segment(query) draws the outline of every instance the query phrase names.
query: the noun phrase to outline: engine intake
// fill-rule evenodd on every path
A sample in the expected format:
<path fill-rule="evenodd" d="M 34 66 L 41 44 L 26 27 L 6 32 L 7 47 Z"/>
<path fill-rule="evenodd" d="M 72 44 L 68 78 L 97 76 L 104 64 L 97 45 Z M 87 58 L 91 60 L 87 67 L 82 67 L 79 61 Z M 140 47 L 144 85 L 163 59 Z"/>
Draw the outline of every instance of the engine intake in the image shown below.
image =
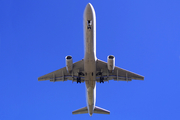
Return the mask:
<path fill-rule="evenodd" d="M 73 63 L 72 56 L 67 56 L 65 57 L 66 61 L 66 68 L 69 73 L 72 71 L 73 67 Z"/>
<path fill-rule="evenodd" d="M 112 72 L 114 70 L 115 64 L 115 57 L 113 55 L 109 55 L 107 58 L 107 64 L 109 72 Z"/>

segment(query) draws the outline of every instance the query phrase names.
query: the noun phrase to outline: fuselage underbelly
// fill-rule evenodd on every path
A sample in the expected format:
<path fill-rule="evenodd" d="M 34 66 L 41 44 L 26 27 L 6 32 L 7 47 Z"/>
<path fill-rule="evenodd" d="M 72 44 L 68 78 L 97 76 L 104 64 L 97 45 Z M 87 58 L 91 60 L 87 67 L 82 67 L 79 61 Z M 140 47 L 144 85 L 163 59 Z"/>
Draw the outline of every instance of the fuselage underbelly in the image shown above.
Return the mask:
<path fill-rule="evenodd" d="M 86 86 L 86 90 L 87 106 L 89 114 L 92 115 L 95 106 L 96 96 L 96 58 L 97 60 L 96 55 L 96 18 L 94 9 L 91 4 L 88 4 L 85 9 L 84 14 L 84 38 L 85 48 L 84 63 L 85 81 Z"/>

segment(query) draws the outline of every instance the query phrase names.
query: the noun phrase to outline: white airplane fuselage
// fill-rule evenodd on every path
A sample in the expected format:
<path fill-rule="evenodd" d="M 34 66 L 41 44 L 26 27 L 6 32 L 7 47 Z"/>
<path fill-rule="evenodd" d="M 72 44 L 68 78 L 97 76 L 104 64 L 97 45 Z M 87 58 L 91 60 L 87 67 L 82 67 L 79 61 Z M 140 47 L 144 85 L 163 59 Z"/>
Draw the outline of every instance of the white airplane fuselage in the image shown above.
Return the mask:
<path fill-rule="evenodd" d="M 89 2 L 86 7 L 84 11 L 84 16 L 83 20 L 84 24 L 84 45 L 85 43 L 84 63 L 85 80 L 86 88 L 86 94 L 87 104 L 88 112 L 90 115 L 90 117 L 93 113 L 95 105 L 96 99 L 96 59 L 97 61 L 96 54 L 96 17 L 95 12 L 93 7 Z"/>
<path fill-rule="evenodd" d="M 144 80 L 144 76 L 142 76 L 124 69 L 115 66 L 115 58 L 112 54 L 107 57 L 107 62 L 105 62 L 99 59 L 97 59 L 96 54 L 96 18 L 95 11 L 93 7 L 90 3 L 88 3 L 84 11 L 83 22 L 84 26 L 84 59 L 73 63 L 72 56 L 67 56 L 65 57 L 66 63 L 66 67 L 61 68 L 55 71 L 49 73 L 42 76 L 38 77 L 38 81 L 50 80 L 51 82 L 62 81 L 72 80 L 72 82 L 76 81 L 78 83 L 85 82 L 86 88 L 86 96 L 87 106 L 84 107 L 76 110 L 71 113 L 74 114 L 81 114 L 88 113 L 91 117 L 93 113 L 100 114 L 110 114 L 110 111 L 107 110 L 97 106 L 95 106 L 96 98 L 96 82 L 104 83 L 105 80 L 105 82 L 111 80 L 120 81 L 118 80 L 125 81 L 131 81 L 132 79 L 139 80 Z"/>
<path fill-rule="evenodd" d="M 112 54 L 107 57 L 107 62 L 105 62 L 99 59 L 97 59 L 96 54 L 96 18 L 95 11 L 91 3 L 88 3 L 85 8 L 83 17 L 84 31 L 84 59 L 73 63 L 72 56 L 67 56 L 65 57 L 66 63 L 66 67 L 64 67 L 55 71 L 51 72 L 40 77 L 38 77 L 38 81 L 50 80 L 52 82 L 61 81 L 72 80 L 72 82 L 76 81 L 78 83 L 85 82 L 86 88 L 86 96 L 87 106 L 84 107 L 76 110 L 71 113 L 74 114 L 81 114 L 88 113 L 91 117 L 93 113 L 100 114 L 110 114 L 110 111 L 107 110 L 97 106 L 95 106 L 96 100 L 96 82 L 104 83 L 104 81 L 114 80 L 117 81 L 121 80 L 122 81 L 132 81 L 132 79 L 139 80 L 144 80 L 144 76 L 142 76 L 124 69 L 115 66 L 115 58 Z"/>

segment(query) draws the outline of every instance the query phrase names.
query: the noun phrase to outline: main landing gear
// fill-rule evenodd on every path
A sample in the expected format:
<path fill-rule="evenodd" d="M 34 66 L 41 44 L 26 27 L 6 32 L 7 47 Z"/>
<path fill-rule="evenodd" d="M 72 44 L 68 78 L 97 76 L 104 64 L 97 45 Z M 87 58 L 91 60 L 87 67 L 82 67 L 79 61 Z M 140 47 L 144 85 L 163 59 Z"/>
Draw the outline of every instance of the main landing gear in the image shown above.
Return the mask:
<path fill-rule="evenodd" d="M 100 83 L 104 83 L 104 77 L 100 77 Z"/>
<path fill-rule="evenodd" d="M 77 77 L 77 83 L 81 83 L 81 77 Z"/>
<path fill-rule="evenodd" d="M 77 83 L 81 83 L 81 77 L 79 76 L 84 76 L 84 73 L 80 72 L 79 71 L 77 79 Z"/>
<path fill-rule="evenodd" d="M 99 72 L 95 75 L 98 76 L 100 75 L 101 76 L 100 79 L 100 83 L 104 83 L 104 77 L 102 77 L 102 72 Z"/>

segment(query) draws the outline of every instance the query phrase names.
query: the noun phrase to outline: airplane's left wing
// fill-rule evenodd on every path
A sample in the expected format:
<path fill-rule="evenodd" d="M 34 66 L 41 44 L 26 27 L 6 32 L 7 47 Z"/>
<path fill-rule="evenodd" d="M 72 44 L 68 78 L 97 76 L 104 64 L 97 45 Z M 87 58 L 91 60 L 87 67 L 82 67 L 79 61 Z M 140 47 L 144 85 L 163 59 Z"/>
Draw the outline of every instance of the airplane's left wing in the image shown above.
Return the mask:
<path fill-rule="evenodd" d="M 129 71 L 118 67 L 116 65 L 113 72 L 111 73 L 109 72 L 107 67 L 107 63 L 98 59 L 96 64 L 97 66 L 97 77 L 96 80 L 98 82 L 100 82 L 100 78 L 103 78 L 103 81 L 115 80 L 120 81 L 132 81 L 132 79 L 137 80 L 144 80 L 144 77 L 140 75 Z M 98 73 L 100 73 L 102 74 L 98 74 Z"/>
<path fill-rule="evenodd" d="M 76 82 L 78 77 L 81 77 L 81 82 L 84 82 L 84 77 L 81 75 L 78 74 L 81 72 L 83 73 L 84 71 L 84 64 L 83 60 L 81 60 L 73 64 L 73 69 L 71 73 L 68 73 L 67 69 L 65 68 L 67 67 L 64 67 L 60 69 L 47 74 L 42 76 L 38 78 L 38 81 L 50 80 L 52 82 L 60 81 L 64 81 L 71 80 Z"/>

